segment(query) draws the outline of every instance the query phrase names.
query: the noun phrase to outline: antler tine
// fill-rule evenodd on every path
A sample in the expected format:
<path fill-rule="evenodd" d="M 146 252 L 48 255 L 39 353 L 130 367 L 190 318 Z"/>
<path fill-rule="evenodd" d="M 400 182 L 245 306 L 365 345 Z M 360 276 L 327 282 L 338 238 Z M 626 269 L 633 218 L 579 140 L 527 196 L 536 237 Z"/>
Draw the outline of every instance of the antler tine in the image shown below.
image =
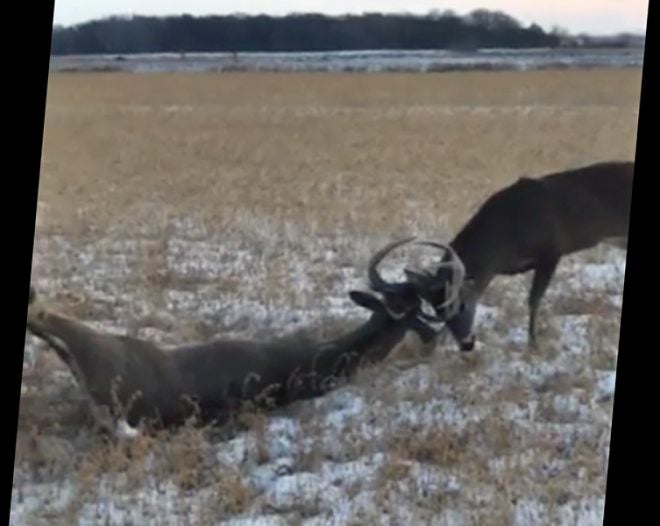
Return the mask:
<path fill-rule="evenodd" d="M 450 292 L 445 302 L 435 307 L 439 310 L 455 302 L 460 293 L 460 289 L 464 280 L 466 272 L 463 262 L 455 251 L 450 245 L 431 241 L 418 241 L 417 244 L 434 247 L 442 250 L 446 253 L 450 253 L 451 259 L 448 261 L 442 262 L 438 265 L 438 269 L 445 268 L 451 269 L 452 273 L 452 277 L 450 287 Z"/>
<path fill-rule="evenodd" d="M 391 289 L 394 285 L 386 281 L 381 277 L 376 268 L 388 253 L 389 253 L 396 248 L 410 242 L 415 239 L 416 236 L 412 236 L 407 238 L 391 242 L 374 254 L 370 260 L 368 266 L 368 274 L 370 285 L 374 290 L 381 292 Z"/>

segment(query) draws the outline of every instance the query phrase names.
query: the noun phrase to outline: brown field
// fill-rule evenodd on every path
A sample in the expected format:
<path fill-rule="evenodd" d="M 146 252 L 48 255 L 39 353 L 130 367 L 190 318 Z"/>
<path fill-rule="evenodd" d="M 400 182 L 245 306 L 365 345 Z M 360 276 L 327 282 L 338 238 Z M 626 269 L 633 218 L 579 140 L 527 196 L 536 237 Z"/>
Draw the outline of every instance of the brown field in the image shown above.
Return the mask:
<path fill-rule="evenodd" d="M 641 75 L 637 70 L 514 73 L 458 73 L 418 75 L 290 74 L 163 75 L 61 74 L 50 77 L 39 200 L 49 207 L 40 211 L 40 231 L 77 229 L 82 222 L 107 229 L 141 217 L 150 203 L 178 215 L 200 215 L 220 232 L 239 210 L 277 221 L 292 221 L 331 234 L 339 228 L 394 236 L 410 230 L 410 223 L 446 220 L 456 228 L 487 194 L 523 175 L 533 175 L 603 159 L 633 158 Z"/>
<path fill-rule="evenodd" d="M 365 313 L 346 305 L 330 313 L 329 300 L 346 301 L 345 292 L 363 275 L 366 257 L 386 240 L 413 234 L 447 240 L 488 194 L 524 175 L 532 176 L 602 160 L 634 157 L 641 73 L 636 70 L 575 71 L 418 74 L 54 74 L 50 77 L 43 151 L 33 273 L 36 288 L 62 311 L 115 330 L 129 330 L 170 343 L 227 334 L 249 336 L 288 332 L 307 326 L 326 335 Z M 379 452 L 386 458 L 371 482 L 347 479 L 330 487 L 361 513 L 331 523 L 324 490 L 293 503 L 249 485 L 250 469 L 280 458 L 268 447 L 269 425 L 256 416 L 251 422 L 253 446 L 244 462 L 217 464 L 217 443 L 192 429 L 162 440 L 141 439 L 131 446 L 103 444 L 79 417 L 80 392 L 58 361 L 44 351 L 25 369 L 12 506 L 13 524 L 71 523 L 84 515 L 101 523 L 206 524 L 234 517 L 272 515 L 284 524 L 375 524 L 374 511 L 359 504 L 367 498 L 395 524 L 570 524 L 579 507 L 583 524 L 597 524 L 600 512 L 583 509 L 603 502 L 612 400 L 597 398 L 598 374 L 614 370 L 620 311 L 607 299 L 621 294 L 619 284 L 585 285 L 577 269 L 588 263 L 603 264 L 603 254 L 595 249 L 560 269 L 558 278 L 579 286 L 550 287 L 540 329 L 548 344 L 533 355 L 506 335 L 511 327 L 525 327 L 524 278 L 499 281 L 484 302 L 500 311 L 481 335 L 487 348 L 468 361 L 449 347 L 439 350 L 437 362 L 398 376 L 390 370 L 362 378 L 348 390 L 367 407 L 354 418 L 386 422 L 381 439 L 364 438 L 353 421 L 334 439 L 323 434 L 321 414 L 331 414 L 342 394 L 292 411 L 301 426 L 293 453 L 293 472 L 317 477 L 321 461 L 348 462 Z M 456 429 L 441 408 L 431 425 L 414 428 L 394 421 L 411 409 L 392 409 L 402 404 L 446 404 L 474 417 Z M 107 493 L 95 486 L 102 478 L 112 491 L 170 493 L 174 508 L 162 513 L 159 502 L 134 496 L 116 505 L 137 509 L 138 520 L 106 507 Z M 456 475 L 461 491 L 436 485 L 421 492 L 413 475 L 421 465 Z M 584 340 L 572 340 L 565 323 L 584 324 Z M 147 470 L 141 462 L 151 454 L 162 460 Z M 546 511 L 540 523 L 530 519 L 537 505 Z M 315 447 L 303 447 L 304 437 L 312 437 Z M 36 354 L 33 340 L 25 348 Z"/>

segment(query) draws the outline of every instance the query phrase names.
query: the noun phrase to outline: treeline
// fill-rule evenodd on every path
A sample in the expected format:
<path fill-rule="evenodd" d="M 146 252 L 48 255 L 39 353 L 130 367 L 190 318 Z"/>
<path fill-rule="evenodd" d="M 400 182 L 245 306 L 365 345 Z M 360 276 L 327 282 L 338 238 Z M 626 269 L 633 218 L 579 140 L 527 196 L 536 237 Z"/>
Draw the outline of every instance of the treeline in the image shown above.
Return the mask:
<path fill-rule="evenodd" d="M 449 11 L 421 16 L 389 14 L 374 14 L 335 16 L 312 14 L 294 14 L 281 17 L 232 15 L 195 17 L 190 15 L 159 17 L 136 16 L 130 17 L 112 17 L 67 27 L 54 27 L 52 53 L 56 55 L 75 54 L 109 54 L 161 52 L 326 51 L 376 49 L 431 49 L 472 50 L 480 48 L 518 48 L 555 47 L 561 44 L 562 38 L 554 33 L 547 33 L 535 23 L 526 28 L 517 20 L 502 12 L 478 10 L 463 17 Z"/>
<path fill-rule="evenodd" d="M 609 36 L 594 36 L 583 34 L 575 36 L 568 36 L 562 40 L 564 45 L 574 47 L 582 47 L 595 49 L 602 48 L 643 48 L 645 43 L 645 36 L 625 33 Z"/>

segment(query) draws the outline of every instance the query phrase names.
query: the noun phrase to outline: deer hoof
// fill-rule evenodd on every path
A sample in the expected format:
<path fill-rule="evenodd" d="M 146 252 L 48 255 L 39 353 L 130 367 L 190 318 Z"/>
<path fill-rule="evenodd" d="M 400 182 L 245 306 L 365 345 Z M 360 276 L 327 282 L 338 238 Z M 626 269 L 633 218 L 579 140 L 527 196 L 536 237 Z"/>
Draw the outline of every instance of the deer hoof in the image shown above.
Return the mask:
<path fill-rule="evenodd" d="M 477 338 L 473 337 L 469 339 L 461 342 L 460 343 L 460 350 L 463 352 L 469 352 L 474 350 L 476 343 L 476 339 Z"/>

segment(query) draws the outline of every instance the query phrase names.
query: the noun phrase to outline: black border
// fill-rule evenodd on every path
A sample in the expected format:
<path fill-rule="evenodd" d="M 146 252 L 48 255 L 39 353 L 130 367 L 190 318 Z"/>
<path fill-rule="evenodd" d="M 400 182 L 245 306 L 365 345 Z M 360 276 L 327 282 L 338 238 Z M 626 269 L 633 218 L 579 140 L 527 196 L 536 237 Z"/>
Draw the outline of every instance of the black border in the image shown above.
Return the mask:
<path fill-rule="evenodd" d="M 657 42 L 658 6 L 656 0 L 649 0 L 637 137 L 634 181 L 621 320 L 621 328 L 617 363 L 610 449 L 603 525 L 644 524 L 658 512 L 650 507 L 656 504 L 648 491 L 658 485 L 645 480 L 647 475 L 652 482 L 655 473 L 649 469 L 652 452 L 650 441 L 657 436 L 652 430 L 654 419 L 652 415 L 657 409 L 650 394 L 651 379 L 643 378 L 643 373 L 653 371 L 648 360 L 655 351 L 653 317 L 659 309 L 643 307 L 644 301 L 651 302 L 656 298 L 649 295 L 648 283 L 651 287 L 654 274 L 649 268 L 650 251 L 643 252 L 644 246 L 645 225 L 649 224 L 651 236 L 646 240 L 652 243 L 656 240 L 653 225 L 657 220 L 651 219 L 648 208 L 642 200 L 649 192 L 647 184 L 651 177 L 658 173 L 658 164 L 652 153 L 652 102 L 660 93 L 654 69 L 657 65 Z M 643 298 L 642 286 L 646 288 L 647 298 Z"/>
<path fill-rule="evenodd" d="M 4 386 L 9 390 L 5 421 L 2 429 L 5 436 L 3 476 L 5 485 L 4 504 L 8 525 L 10 514 L 16 439 L 25 338 L 25 328 L 31 267 L 42 148 L 54 6 L 54 0 L 42 0 L 34 4 L 16 2 L 5 20 L 18 31 L 6 31 L 10 42 L 4 41 L 9 63 L 4 66 L 3 85 L 10 91 L 5 93 L 5 107 L 11 115 L 9 119 L 3 119 L 5 148 L 5 155 L 9 157 L 10 167 L 5 168 L 5 181 L 3 195 L 5 218 L 3 223 L 11 238 L 3 241 L 3 260 L 5 281 L 11 288 L 10 296 L 12 300 L 3 316 L 3 326 L 10 329 L 9 342 L 4 342 L 3 355 L 11 359 L 6 366 Z"/>

